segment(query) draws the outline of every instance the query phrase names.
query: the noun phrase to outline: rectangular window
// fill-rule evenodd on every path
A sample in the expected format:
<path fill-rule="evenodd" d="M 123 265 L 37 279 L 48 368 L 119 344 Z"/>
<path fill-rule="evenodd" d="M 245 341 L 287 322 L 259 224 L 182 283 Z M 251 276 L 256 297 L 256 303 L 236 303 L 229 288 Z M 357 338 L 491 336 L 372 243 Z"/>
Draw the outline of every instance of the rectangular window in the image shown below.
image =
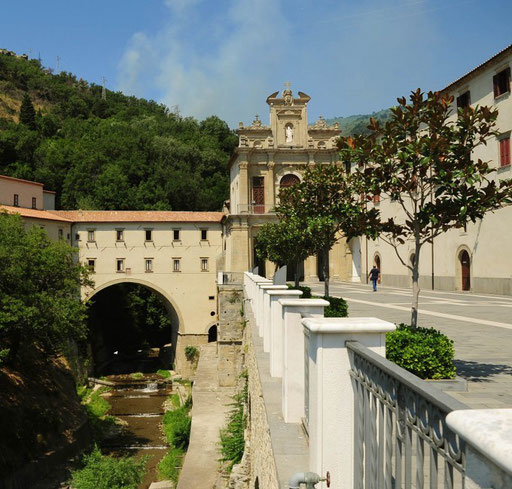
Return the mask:
<path fill-rule="evenodd" d="M 88 242 L 94 242 L 95 240 L 95 230 L 88 230 Z"/>
<path fill-rule="evenodd" d="M 64 229 L 60 228 L 58 230 L 58 237 L 59 239 L 63 239 L 63 230 Z"/>
<path fill-rule="evenodd" d="M 125 266 L 124 259 L 116 259 L 116 271 L 119 273 L 123 273 L 125 270 Z"/>
<path fill-rule="evenodd" d="M 494 76 L 493 79 L 494 97 L 496 98 L 510 91 L 510 68 L 507 68 Z"/>
<path fill-rule="evenodd" d="M 508 137 L 499 140 L 499 149 L 500 167 L 502 167 L 507 166 L 511 164 L 510 151 L 510 137 Z"/>
<path fill-rule="evenodd" d="M 146 273 L 154 271 L 153 270 L 153 259 L 151 258 L 146 258 L 145 261 L 145 271 Z"/>
<path fill-rule="evenodd" d="M 95 268 L 95 259 L 89 258 L 87 261 L 87 265 L 90 271 L 93 272 L 94 272 Z"/>
<path fill-rule="evenodd" d="M 146 229 L 145 232 L 145 241 L 152 241 L 152 230 L 150 229 Z"/>
<path fill-rule="evenodd" d="M 180 272 L 181 270 L 181 259 L 179 258 L 173 258 L 173 272 Z"/>
<path fill-rule="evenodd" d="M 457 109 L 464 109 L 470 106 L 470 91 L 466 91 L 458 97 L 457 97 L 456 101 L 457 105 Z"/>
<path fill-rule="evenodd" d="M 179 241 L 180 239 L 180 230 L 178 229 L 174 229 L 173 232 L 173 240 L 175 241 Z"/>
<path fill-rule="evenodd" d="M 80 234 L 78 233 L 75 234 L 75 239 L 76 241 L 80 241 Z"/>
<path fill-rule="evenodd" d="M 19 206 L 19 196 L 18 194 L 14 194 L 13 205 L 14 206 L 16 207 Z"/>
<path fill-rule="evenodd" d="M 201 258 L 201 271 L 208 271 L 208 258 Z"/>
<path fill-rule="evenodd" d="M 37 201 L 36 197 L 32 197 L 32 208 L 35 209 L 37 208 Z"/>
<path fill-rule="evenodd" d="M 376 204 L 380 203 L 380 194 L 375 194 L 373 197 L 373 203 Z"/>
<path fill-rule="evenodd" d="M 124 230 L 122 229 L 117 229 L 116 232 L 116 241 L 124 241 Z"/>
<path fill-rule="evenodd" d="M 207 240 L 207 229 L 201 229 L 201 240 Z"/>

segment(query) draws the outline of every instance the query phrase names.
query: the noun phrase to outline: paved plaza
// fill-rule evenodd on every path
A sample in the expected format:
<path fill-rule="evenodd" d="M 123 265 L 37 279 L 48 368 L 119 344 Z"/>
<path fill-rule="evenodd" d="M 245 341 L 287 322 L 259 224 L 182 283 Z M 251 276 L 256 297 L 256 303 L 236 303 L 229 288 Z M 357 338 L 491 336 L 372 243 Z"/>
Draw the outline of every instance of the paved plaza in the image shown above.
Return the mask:
<path fill-rule="evenodd" d="M 454 340 L 457 371 L 460 376 L 468 380 L 468 392 L 446 392 L 472 408 L 512 408 L 512 297 L 468 293 L 422 290 L 420 295 L 419 310 L 419 326 L 437 328 Z M 410 323 L 411 290 L 389 287 L 379 287 L 378 292 L 373 292 L 370 285 L 351 283 L 331 282 L 330 292 L 331 296 L 342 297 L 347 301 L 351 317 L 363 316 L 375 317 L 396 323 Z M 315 294 L 323 295 L 323 284 L 305 284 L 311 286 Z"/>

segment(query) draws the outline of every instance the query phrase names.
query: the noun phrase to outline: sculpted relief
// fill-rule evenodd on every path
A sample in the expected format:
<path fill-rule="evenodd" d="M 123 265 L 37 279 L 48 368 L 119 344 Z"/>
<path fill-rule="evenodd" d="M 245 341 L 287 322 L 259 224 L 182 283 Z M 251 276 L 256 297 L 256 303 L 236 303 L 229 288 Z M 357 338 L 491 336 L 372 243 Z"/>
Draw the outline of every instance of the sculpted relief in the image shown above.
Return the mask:
<path fill-rule="evenodd" d="M 293 128 L 291 125 L 287 125 L 285 129 L 285 138 L 286 136 L 285 142 L 288 143 L 292 143 L 293 141 Z"/>

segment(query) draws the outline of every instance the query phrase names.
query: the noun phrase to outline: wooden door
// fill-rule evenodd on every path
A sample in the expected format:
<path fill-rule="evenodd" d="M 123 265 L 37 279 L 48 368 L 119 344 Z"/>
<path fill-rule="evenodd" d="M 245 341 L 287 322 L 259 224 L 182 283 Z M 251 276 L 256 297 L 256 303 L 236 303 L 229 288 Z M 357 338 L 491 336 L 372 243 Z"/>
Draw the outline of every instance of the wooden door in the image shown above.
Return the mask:
<path fill-rule="evenodd" d="M 470 279 L 470 258 L 468 252 L 464 250 L 460 255 L 461 272 L 462 284 L 462 291 L 469 291 L 471 286 Z"/>
<path fill-rule="evenodd" d="M 253 194 L 252 198 L 253 208 L 253 212 L 257 214 L 263 213 L 265 212 L 264 207 L 265 200 L 264 199 L 264 177 L 253 177 Z"/>
<path fill-rule="evenodd" d="M 380 256 L 378 255 L 376 255 L 375 260 L 375 264 L 380 273 L 381 271 L 381 263 Z M 381 274 L 379 274 L 378 280 L 378 284 L 381 284 Z"/>

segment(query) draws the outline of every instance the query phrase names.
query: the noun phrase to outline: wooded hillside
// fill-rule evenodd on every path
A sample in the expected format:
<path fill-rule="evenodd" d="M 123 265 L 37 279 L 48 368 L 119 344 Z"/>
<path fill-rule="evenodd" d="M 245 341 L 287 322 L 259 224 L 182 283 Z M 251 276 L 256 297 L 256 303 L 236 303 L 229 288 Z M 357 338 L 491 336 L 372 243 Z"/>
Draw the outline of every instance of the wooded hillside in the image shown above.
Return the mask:
<path fill-rule="evenodd" d="M 55 75 L 44 69 L 38 61 L 0 53 L 0 174 L 42 182 L 47 190 L 57 191 L 57 208 L 70 209 L 101 209 L 220 210 L 229 193 L 227 162 L 237 142 L 236 135 L 225 122 L 213 115 L 202 122 L 170 112 L 166 106 L 147 100 L 106 90 L 106 97 L 102 99 L 102 87 L 76 78 L 73 74 L 64 72 Z M 29 96 L 36 112 L 24 110 L 20 123 L 19 115 L 25 93 Z"/>

